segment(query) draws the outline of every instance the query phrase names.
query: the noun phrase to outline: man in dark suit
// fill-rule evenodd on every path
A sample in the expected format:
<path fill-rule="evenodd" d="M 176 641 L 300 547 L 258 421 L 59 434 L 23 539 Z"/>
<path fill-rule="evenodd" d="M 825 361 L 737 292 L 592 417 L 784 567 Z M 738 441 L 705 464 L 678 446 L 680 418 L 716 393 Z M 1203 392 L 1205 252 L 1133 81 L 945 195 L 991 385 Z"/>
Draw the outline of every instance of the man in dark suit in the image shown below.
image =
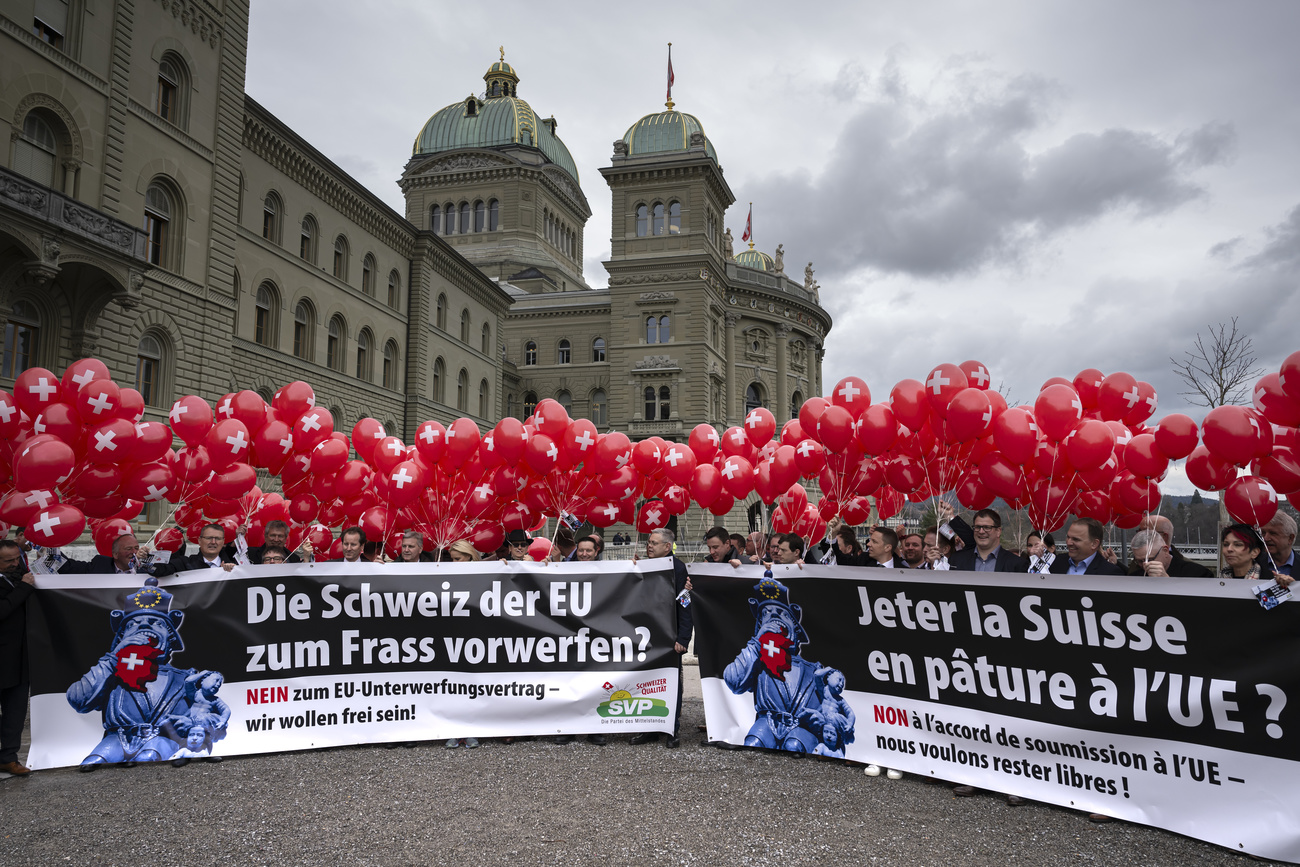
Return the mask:
<path fill-rule="evenodd" d="M 674 731 L 667 741 L 667 748 L 677 748 L 680 744 L 679 736 L 683 685 L 681 673 L 681 657 L 687 650 L 691 639 L 692 621 L 690 608 L 674 601 L 677 623 L 677 634 L 674 646 L 677 655 L 677 664 L 679 669 L 677 703 Z M 675 535 L 670 529 L 663 528 L 652 531 L 646 545 L 646 558 L 672 557 L 676 593 L 681 594 L 687 587 L 688 577 L 685 564 L 673 554 Z M 645 732 L 634 736 L 629 740 L 633 746 L 659 740 L 659 732 Z"/>
<path fill-rule="evenodd" d="M 1131 576 L 1144 575 L 1155 577 L 1190 577 L 1205 578 L 1214 577 L 1212 571 L 1188 560 L 1179 553 L 1172 551 L 1163 536 L 1155 529 L 1138 531 L 1129 544 L 1133 557 L 1126 574 Z"/>
<path fill-rule="evenodd" d="M 225 543 L 225 529 L 219 524 L 214 523 L 203 526 L 199 538 L 199 553 L 182 559 L 176 565 L 177 571 L 209 569 L 223 569 L 228 571 L 235 566 L 233 557 L 223 556 L 222 549 Z"/>
<path fill-rule="evenodd" d="M 951 571 L 1010 572 L 1027 573 L 1029 563 L 1023 558 L 1001 547 L 1001 518 L 998 512 L 992 509 L 982 509 L 973 516 L 974 547 L 965 548 L 950 555 L 948 559 Z"/>
<path fill-rule="evenodd" d="M 26 602 L 34 590 L 34 576 L 22 566 L 22 548 L 13 540 L 2 540 L 0 544 L 0 771 L 17 776 L 25 776 L 31 771 L 17 760 L 27 710 L 29 681 L 26 633 Z"/>
<path fill-rule="evenodd" d="M 872 528 L 868 541 L 867 558 L 863 565 L 889 568 L 904 569 L 908 568 L 906 562 L 897 556 L 898 546 L 898 537 L 896 531 L 886 526 L 877 526 Z"/>
<path fill-rule="evenodd" d="M 1110 563 L 1100 552 L 1103 536 L 1103 529 L 1100 522 L 1091 518 L 1076 518 L 1071 524 L 1066 536 L 1067 557 L 1063 557 L 1058 554 L 1050 568 L 1050 574 L 1093 575 L 1124 575 L 1124 570 L 1117 565 Z"/>
<path fill-rule="evenodd" d="M 97 554 L 89 561 L 67 560 L 59 570 L 59 574 L 148 574 L 158 576 L 167 576 L 177 571 L 177 567 L 171 563 L 154 565 L 146 567 L 140 565 L 140 546 L 135 536 L 124 532 L 113 540 L 111 556 Z"/>

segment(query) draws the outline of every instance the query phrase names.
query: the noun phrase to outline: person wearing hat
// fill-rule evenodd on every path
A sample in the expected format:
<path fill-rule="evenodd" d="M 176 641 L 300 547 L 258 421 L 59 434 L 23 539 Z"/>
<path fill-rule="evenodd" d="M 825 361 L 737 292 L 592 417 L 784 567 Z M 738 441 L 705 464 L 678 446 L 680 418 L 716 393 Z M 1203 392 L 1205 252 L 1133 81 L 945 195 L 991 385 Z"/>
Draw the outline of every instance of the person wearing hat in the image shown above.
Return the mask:
<path fill-rule="evenodd" d="M 1219 578 L 1243 579 L 1255 582 L 1269 582 L 1274 580 L 1273 569 L 1264 553 L 1265 543 L 1251 526 L 1246 524 L 1234 524 L 1224 528 L 1221 534 L 1221 551 L 1224 564 L 1220 571 Z"/>
<path fill-rule="evenodd" d="M 517 529 L 509 532 L 507 536 L 507 541 L 509 548 L 509 560 L 524 560 L 527 558 L 528 548 L 532 541 L 526 531 Z"/>
<path fill-rule="evenodd" d="M 172 595 L 158 586 L 156 578 L 149 577 L 141 588 L 127 597 L 125 608 L 110 612 L 109 618 L 114 631 L 110 648 L 80 680 L 69 687 L 65 695 L 71 707 L 79 713 L 101 712 L 104 737 L 81 762 L 82 770 L 92 771 L 100 764 L 119 762 L 157 761 L 173 757 L 182 745 L 171 724 L 176 717 L 189 717 L 193 691 L 189 687 L 196 670 L 175 668 L 170 664 L 171 656 L 185 648 L 179 632 L 184 613 L 170 610 Z M 212 737 L 224 736 L 224 727 Z"/>

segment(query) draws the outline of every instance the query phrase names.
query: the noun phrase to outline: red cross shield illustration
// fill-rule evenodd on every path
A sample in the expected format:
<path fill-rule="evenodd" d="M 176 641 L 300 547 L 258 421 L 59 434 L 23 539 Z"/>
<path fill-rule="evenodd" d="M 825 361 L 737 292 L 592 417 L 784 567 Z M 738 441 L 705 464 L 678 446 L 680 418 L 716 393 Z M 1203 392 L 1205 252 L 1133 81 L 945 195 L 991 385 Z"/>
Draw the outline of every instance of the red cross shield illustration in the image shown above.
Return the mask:
<path fill-rule="evenodd" d="M 782 678 L 785 673 L 791 670 L 792 665 L 790 651 L 793 645 L 792 640 L 783 634 L 775 632 L 764 632 L 759 637 L 759 645 L 760 659 L 770 675 L 776 678 Z"/>
<path fill-rule="evenodd" d="M 145 643 L 145 645 L 126 645 L 116 652 L 117 662 L 115 668 L 115 673 L 119 680 L 129 689 L 143 692 L 149 683 L 155 680 L 158 674 L 158 660 L 162 652 L 159 648 Z"/>

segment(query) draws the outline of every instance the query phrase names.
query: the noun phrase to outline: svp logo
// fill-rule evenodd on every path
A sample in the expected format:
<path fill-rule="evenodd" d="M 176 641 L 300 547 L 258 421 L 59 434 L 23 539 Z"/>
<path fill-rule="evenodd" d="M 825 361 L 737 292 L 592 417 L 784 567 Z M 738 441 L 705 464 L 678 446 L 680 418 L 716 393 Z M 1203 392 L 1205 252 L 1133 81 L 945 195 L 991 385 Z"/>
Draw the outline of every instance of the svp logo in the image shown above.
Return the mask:
<path fill-rule="evenodd" d="M 664 700 L 647 696 L 645 692 L 661 691 L 663 689 L 639 689 L 645 685 L 639 684 L 635 687 L 620 687 L 607 682 L 603 686 L 609 697 L 598 705 L 597 711 L 600 716 L 607 718 L 627 718 L 668 717 L 669 709 Z"/>

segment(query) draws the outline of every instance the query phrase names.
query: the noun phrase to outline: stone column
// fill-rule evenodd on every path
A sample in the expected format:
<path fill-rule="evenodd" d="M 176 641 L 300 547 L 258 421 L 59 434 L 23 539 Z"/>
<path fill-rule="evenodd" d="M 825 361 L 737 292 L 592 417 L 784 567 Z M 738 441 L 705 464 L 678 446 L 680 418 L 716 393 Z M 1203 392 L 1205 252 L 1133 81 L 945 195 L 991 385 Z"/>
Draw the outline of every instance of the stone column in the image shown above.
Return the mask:
<path fill-rule="evenodd" d="M 739 318 L 739 314 L 727 312 L 725 316 L 726 328 L 726 379 L 724 405 L 724 424 L 730 424 L 731 419 L 740 417 L 740 413 L 737 408 L 743 400 L 743 391 L 736 380 L 736 366 L 737 348 L 735 331 Z"/>
<path fill-rule="evenodd" d="M 822 363 L 825 352 L 822 344 L 818 343 L 815 347 L 814 352 L 814 357 L 815 361 L 813 374 L 814 378 L 815 396 L 823 396 L 822 371 Z"/>
<path fill-rule="evenodd" d="M 63 188 L 63 192 L 67 197 L 75 199 L 77 175 L 81 164 L 78 160 L 65 160 L 62 164 L 65 171 Z"/>
<path fill-rule="evenodd" d="M 787 414 L 789 410 L 788 361 L 788 342 L 792 328 L 785 324 L 779 324 L 776 329 L 777 340 L 776 355 L 776 376 L 774 402 L 774 406 L 769 408 L 776 419 L 779 431 L 781 425 L 788 419 Z"/>

